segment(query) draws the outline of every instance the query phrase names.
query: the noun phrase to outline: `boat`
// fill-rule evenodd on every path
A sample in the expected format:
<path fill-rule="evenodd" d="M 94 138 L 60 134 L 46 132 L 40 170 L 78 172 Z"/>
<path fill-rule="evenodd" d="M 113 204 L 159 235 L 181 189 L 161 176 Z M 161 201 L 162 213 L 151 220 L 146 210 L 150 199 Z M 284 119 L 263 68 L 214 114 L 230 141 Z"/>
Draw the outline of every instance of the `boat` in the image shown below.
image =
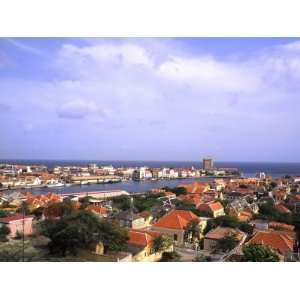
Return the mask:
<path fill-rule="evenodd" d="M 65 184 L 61 182 L 57 182 L 59 183 L 49 184 L 47 186 L 48 188 L 57 187 L 63 187 L 64 185 Z"/>
<path fill-rule="evenodd" d="M 86 181 L 81 181 L 80 184 L 82 185 L 86 185 L 90 182 Z"/>

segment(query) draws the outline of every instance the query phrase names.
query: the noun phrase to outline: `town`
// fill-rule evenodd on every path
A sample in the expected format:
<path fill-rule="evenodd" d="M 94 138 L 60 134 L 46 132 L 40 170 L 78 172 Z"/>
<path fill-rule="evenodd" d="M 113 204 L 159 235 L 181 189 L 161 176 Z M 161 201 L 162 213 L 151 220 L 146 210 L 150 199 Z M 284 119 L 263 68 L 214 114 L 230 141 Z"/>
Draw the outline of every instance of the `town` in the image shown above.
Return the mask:
<path fill-rule="evenodd" d="M 46 166 L 38 165 L 20 165 L 0 164 L 0 189 L 40 188 L 43 187 L 55 187 L 102 183 L 111 183 L 132 180 L 137 181 L 148 180 L 193 178 L 206 177 L 228 177 L 241 176 L 236 168 L 221 168 L 217 169 L 213 167 L 213 161 L 210 157 L 203 159 L 203 169 L 187 168 L 174 168 L 126 167 L 116 168 L 112 166 L 99 166 L 94 163 L 87 166 L 57 166 L 50 170 Z"/>
<path fill-rule="evenodd" d="M 117 261 L 153 262 L 192 261 L 198 262 L 231 261 L 300 261 L 299 249 L 300 215 L 300 177 L 287 175 L 282 178 L 273 178 L 261 172 L 255 177 L 242 177 L 236 169 L 214 169 L 212 159 L 204 159 L 202 170 L 191 169 L 127 168 L 99 167 L 93 164 L 86 167 L 55 167 L 51 173 L 44 166 L 31 166 L 1 165 L 1 183 L 3 189 L 0 193 L 0 261 Z M 85 181 L 95 183 L 104 179 L 137 180 L 160 179 L 158 178 L 195 177 L 192 183 L 183 183 L 175 187 L 165 187 L 153 189 L 140 193 L 130 193 L 125 190 L 113 190 L 71 193 L 59 193 L 33 194 L 31 190 L 12 189 L 16 187 L 82 183 Z M 211 176 L 204 183 L 196 177 Z"/>

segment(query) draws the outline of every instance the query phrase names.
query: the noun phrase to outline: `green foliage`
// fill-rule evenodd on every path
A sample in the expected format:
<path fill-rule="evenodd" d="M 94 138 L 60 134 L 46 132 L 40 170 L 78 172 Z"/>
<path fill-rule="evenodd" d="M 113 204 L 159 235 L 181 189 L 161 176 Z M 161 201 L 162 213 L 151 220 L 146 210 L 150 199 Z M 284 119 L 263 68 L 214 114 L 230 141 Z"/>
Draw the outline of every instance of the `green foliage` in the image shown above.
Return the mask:
<path fill-rule="evenodd" d="M 6 217 L 10 215 L 9 214 L 8 212 L 4 210 L 0 210 L 0 218 Z"/>
<path fill-rule="evenodd" d="M 210 256 L 207 256 L 203 254 L 198 254 L 195 259 L 194 261 L 199 262 L 211 262 L 212 260 Z"/>
<path fill-rule="evenodd" d="M 245 222 L 240 222 L 238 228 L 242 231 L 250 235 L 253 233 L 253 225 L 252 227 L 249 223 Z"/>
<path fill-rule="evenodd" d="M 19 208 L 15 211 L 18 213 L 25 213 L 23 214 L 27 215 L 31 213 L 29 204 L 28 203 L 23 201 L 20 207 L 17 207 Z"/>
<path fill-rule="evenodd" d="M 176 262 L 180 261 L 181 255 L 179 254 L 175 251 L 171 252 L 164 252 L 162 255 L 162 257 L 160 261 L 163 262 Z"/>
<path fill-rule="evenodd" d="M 220 251 L 226 252 L 231 250 L 236 247 L 237 243 L 238 245 L 238 241 L 235 234 L 231 234 L 224 237 L 219 240 L 217 246 L 217 250 L 222 250 Z"/>
<path fill-rule="evenodd" d="M 171 188 L 166 186 L 166 187 L 163 188 L 165 191 L 174 193 L 177 195 L 175 196 L 183 195 L 187 194 L 187 192 L 185 188 L 183 187 L 177 187 Z"/>
<path fill-rule="evenodd" d="M 238 219 L 236 217 L 227 215 L 223 215 L 225 216 L 220 216 L 213 220 L 216 222 L 217 226 L 228 227 L 234 228 L 238 228 L 240 223 Z"/>
<path fill-rule="evenodd" d="M 42 217 L 44 210 L 44 208 L 43 207 L 39 207 L 35 209 L 32 211 L 32 213 L 35 217 L 36 219 L 40 219 Z"/>
<path fill-rule="evenodd" d="M 19 231 L 17 231 L 16 234 L 15 238 L 13 239 L 17 240 L 21 240 L 23 237 L 23 233 Z"/>
<path fill-rule="evenodd" d="M 19 262 L 23 261 L 23 249 L 22 244 L 21 242 L 17 242 L 13 244 L 7 243 L 0 245 L 0 262 Z M 33 261 L 38 259 L 38 253 L 36 249 L 27 245 L 25 246 L 24 255 L 24 261 L 27 262 Z"/>
<path fill-rule="evenodd" d="M 167 250 L 171 246 L 173 242 L 171 238 L 167 236 L 163 236 L 161 235 L 154 240 L 153 245 L 153 250 L 156 252 L 161 252 Z"/>
<path fill-rule="evenodd" d="M 93 247 L 100 241 L 103 243 L 106 250 L 119 251 L 125 249 L 126 243 L 128 236 L 127 231 L 113 224 L 109 220 L 100 219 L 92 213 L 84 210 L 78 210 L 68 214 L 64 215 L 59 219 L 52 219 L 46 220 L 40 223 L 39 228 L 40 233 L 51 239 L 49 246 L 50 252 L 64 256 L 68 253 L 76 255 L 79 249 L 88 249 Z"/>
<path fill-rule="evenodd" d="M 237 219 L 237 218 L 233 216 L 225 215 L 226 216 L 221 216 L 214 219 L 208 220 L 207 225 L 204 231 L 204 234 L 208 233 L 210 230 L 220 226 L 224 227 L 237 228 L 244 232 L 248 234 L 252 234 L 253 230 L 253 228 L 250 224 L 246 222 L 242 222 Z"/>
<path fill-rule="evenodd" d="M 272 182 L 268 185 L 272 188 L 270 189 L 275 189 L 273 188 L 277 187 L 277 183 L 276 182 Z"/>
<path fill-rule="evenodd" d="M 289 214 L 281 213 L 275 209 L 274 204 L 270 202 L 266 202 L 268 203 L 260 204 L 259 207 L 259 216 L 257 217 L 271 221 L 274 221 L 281 222 L 289 224 L 293 224 L 293 217 Z"/>
<path fill-rule="evenodd" d="M 195 240 L 199 239 L 200 231 L 199 226 L 199 222 L 197 221 L 191 221 L 187 226 L 184 234 L 185 240 L 189 240 L 187 239 L 191 238 L 191 240 Z"/>
<path fill-rule="evenodd" d="M 86 195 L 88 196 L 86 196 L 79 198 L 79 202 L 83 205 L 86 206 L 90 204 L 90 200 L 95 199 L 94 197 L 90 196 Z"/>
<path fill-rule="evenodd" d="M 8 226 L 4 225 L 0 225 L 0 242 L 6 242 L 7 240 L 7 236 L 10 232 L 10 230 Z"/>
<path fill-rule="evenodd" d="M 253 244 L 251 245 L 247 245 L 243 247 L 243 251 L 245 258 L 246 261 L 251 262 L 275 262 L 279 261 L 279 256 L 267 246 L 261 245 L 257 245 Z"/>
<path fill-rule="evenodd" d="M 70 202 L 60 202 L 58 203 L 54 203 L 50 205 L 46 208 L 44 209 L 44 213 L 45 217 L 50 218 L 54 218 L 61 217 L 65 215 L 71 214 L 72 212 L 76 211 L 72 205 L 72 203 Z"/>
<path fill-rule="evenodd" d="M 197 215 L 197 216 L 208 217 L 211 215 L 207 212 L 203 212 L 198 210 L 194 204 L 188 201 L 181 201 L 177 200 L 176 199 L 175 204 L 176 209 L 181 210 L 185 210 L 190 211 Z"/>
<path fill-rule="evenodd" d="M 153 207 L 162 205 L 162 201 L 161 196 L 157 196 L 157 194 L 147 193 L 144 195 L 138 195 L 134 196 L 133 201 L 133 205 L 135 209 L 139 212 L 145 211 L 150 211 Z"/>
<path fill-rule="evenodd" d="M 124 211 L 129 209 L 131 208 L 130 197 L 126 195 L 121 195 L 111 198 L 111 199 L 114 205 L 115 206 L 119 209 L 124 210 Z"/>

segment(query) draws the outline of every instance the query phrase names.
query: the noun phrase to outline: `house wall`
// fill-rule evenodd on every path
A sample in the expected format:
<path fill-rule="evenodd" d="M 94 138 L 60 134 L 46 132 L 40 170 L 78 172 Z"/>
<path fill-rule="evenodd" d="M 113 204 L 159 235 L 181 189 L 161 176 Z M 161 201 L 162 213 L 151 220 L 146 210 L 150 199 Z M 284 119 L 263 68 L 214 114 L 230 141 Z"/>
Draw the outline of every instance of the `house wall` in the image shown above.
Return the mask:
<path fill-rule="evenodd" d="M 140 252 L 135 255 L 134 254 L 133 261 L 140 262 L 155 262 L 159 261 L 162 257 L 163 252 L 159 252 L 153 253 L 151 251 L 151 247 L 147 246 L 149 247 L 146 247 Z M 170 248 L 165 251 L 166 252 L 172 252 L 173 250 L 173 244 Z"/>
<path fill-rule="evenodd" d="M 207 251 L 213 251 L 215 248 L 217 246 L 218 242 L 217 240 L 214 240 L 206 238 L 204 240 L 204 244 L 203 249 Z"/>
<path fill-rule="evenodd" d="M 217 211 L 212 212 L 214 213 L 213 214 L 214 218 L 225 215 L 224 209 L 221 209 Z"/>
<path fill-rule="evenodd" d="M 139 218 L 132 221 L 132 228 L 135 229 L 139 229 L 143 228 L 147 226 L 145 222 L 144 218 Z"/>
<path fill-rule="evenodd" d="M 22 220 L 18 220 L 16 221 L 10 222 L 10 223 L 6 225 L 10 228 L 10 232 L 9 236 L 12 238 L 16 237 L 17 233 L 17 232 L 22 233 L 23 231 L 23 222 Z M 24 233 L 25 235 L 29 235 L 32 234 L 32 219 L 27 218 L 27 219 L 24 220 Z"/>
<path fill-rule="evenodd" d="M 176 233 L 177 237 L 177 244 L 182 245 L 184 244 L 184 230 L 177 229 L 179 230 L 174 229 L 170 229 L 166 228 L 158 227 L 153 226 L 152 229 L 156 231 L 160 232 L 170 237 L 174 240 L 174 236 Z"/>

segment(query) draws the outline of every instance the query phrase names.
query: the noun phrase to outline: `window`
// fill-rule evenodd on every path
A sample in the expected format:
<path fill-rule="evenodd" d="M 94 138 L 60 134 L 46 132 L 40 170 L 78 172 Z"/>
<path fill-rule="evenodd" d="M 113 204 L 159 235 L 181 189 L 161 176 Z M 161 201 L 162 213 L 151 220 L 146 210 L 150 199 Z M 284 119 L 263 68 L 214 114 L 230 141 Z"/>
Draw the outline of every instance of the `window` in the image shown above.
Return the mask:
<path fill-rule="evenodd" d="M 178 238 L 177 234 L 174 234 L 174 241 L 177 241 L 178 239 Z"/>

